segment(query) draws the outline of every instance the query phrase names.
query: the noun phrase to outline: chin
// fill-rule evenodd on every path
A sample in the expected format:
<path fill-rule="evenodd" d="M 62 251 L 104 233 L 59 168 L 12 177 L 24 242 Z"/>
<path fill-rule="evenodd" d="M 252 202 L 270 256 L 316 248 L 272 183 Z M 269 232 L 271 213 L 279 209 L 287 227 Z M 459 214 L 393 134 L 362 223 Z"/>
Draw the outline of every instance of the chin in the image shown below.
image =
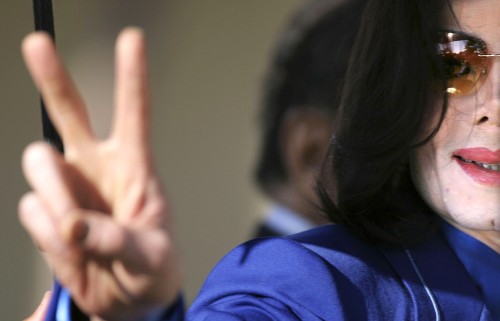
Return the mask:
<path fill-rule="evenodd" d="M 500 207 L 497 199 L 496 203 L 488 203 L 486 202 L 482 204 L 478 203 L 472 204 L 463 204 L 463 202 L 456 202 L 454 207 L 448 208 L 444 213 L 440 211 L 440 215 L 451 224 L 463 230 L 480 231 L 493 231 L 500 232 Z M 487 206 L 492 205 L 494 206 Z"/>

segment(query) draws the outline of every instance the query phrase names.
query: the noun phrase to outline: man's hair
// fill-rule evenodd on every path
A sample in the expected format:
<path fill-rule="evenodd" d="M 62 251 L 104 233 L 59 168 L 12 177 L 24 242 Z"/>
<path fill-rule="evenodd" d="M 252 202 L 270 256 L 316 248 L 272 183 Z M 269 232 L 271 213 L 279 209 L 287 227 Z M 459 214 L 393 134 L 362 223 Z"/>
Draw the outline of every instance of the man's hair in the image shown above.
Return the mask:
<path fill-rule="evenodd" d="M 340 94 L 346 71 L 350 53 L 360 21 L 364 0 L 317 0 L 308 2 L 292 18 L 279 39 L 269 66 L 264 84 L 260 118 L 262 137 L 260 156 L 255 173 L 257 183 L 263 192 L 270 193 L 274 185 L 286 182 L 288 177 L 280 144 L 280 133 L 284 119 L 288 112 L 297 108 L 318 110 L 325 113 L 326 117 L 332 117 L 340 101 Z"/>
<path fill-rule="evenodd" d="M 451 7 L 446 0 L 371 0 L 367 5 L 361 28 L 353 52 L 339 112 L 336 117 L 335 131 L 329 151 L 325 160 L 318 187 L 323 209 L 333 222 L 344 224 L 357 236 L 370 242 L 396 245 L 413 244 L 427 238 L 435 231 L 437 224 L 436 214 L 432 213 L 416 191 L 409 172 L 409 155 L 416 148 L 429 141 L 438 130 L 446 112 L 447 102 L 444 77 L 436 77 L 436 66 L 440 66 L 436 52 L 437 33 L 443 10 Z M 437 117 L 439 121 L 435 127 L 430 129 L 431 121 Z M 439 105 L 440 98 L 444 102 Z"/>

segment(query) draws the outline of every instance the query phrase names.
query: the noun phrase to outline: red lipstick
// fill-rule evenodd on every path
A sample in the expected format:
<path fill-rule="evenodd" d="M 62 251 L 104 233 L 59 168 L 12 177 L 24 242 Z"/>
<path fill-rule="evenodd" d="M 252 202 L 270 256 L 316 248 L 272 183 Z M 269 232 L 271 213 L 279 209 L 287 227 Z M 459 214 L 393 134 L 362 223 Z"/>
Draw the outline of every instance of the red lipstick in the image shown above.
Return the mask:
<path fill-rule="evenodd" d="M 493 187 L 500 187 L 500 149 L 496 151 L 492 151 L 486 148 L 470 148 L 468 149 L 461 149 L 453 152 L 453 157 L 461 167 L 467 175 L 471 177 L 475 181 L 481 184 Z"/>

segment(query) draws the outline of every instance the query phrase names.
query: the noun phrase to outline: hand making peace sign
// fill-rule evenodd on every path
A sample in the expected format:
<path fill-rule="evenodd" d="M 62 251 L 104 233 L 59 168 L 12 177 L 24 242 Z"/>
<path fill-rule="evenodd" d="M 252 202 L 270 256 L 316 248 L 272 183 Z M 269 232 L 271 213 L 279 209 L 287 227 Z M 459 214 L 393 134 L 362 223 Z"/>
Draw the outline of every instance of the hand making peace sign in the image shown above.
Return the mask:
<path fill-rule="evenodd" d="M 30 73 L 45 100 L 49 114 L 64 142 L 65 156 L 61 155 L 46 143 L 34 143 L 27 148 L 23 156 L 24 173 L 33 190 L 20 200 L 19 213 L 22 223 L 39 246 L 58 279 L 71 294 L 78 306 L 94 319 L 121 320 L 137 318 L 153 307 L 167 305 L 175 300 L 181 285 L 178 253 L 173 242 L 171 219 L 167 201 L 152 164 L 149 140 L 149 100 L 146 56 L 144 39 L 141 31 L 130 28 L 123 31 L 118 38 L 116 52 L 116 77 L 114 121 L 109 139 L 100 140 L 93 134 L 84 103 L 62 63 L 49 36 L 42 33 L 30 34 L 23 42 L 23 54 Z"/>

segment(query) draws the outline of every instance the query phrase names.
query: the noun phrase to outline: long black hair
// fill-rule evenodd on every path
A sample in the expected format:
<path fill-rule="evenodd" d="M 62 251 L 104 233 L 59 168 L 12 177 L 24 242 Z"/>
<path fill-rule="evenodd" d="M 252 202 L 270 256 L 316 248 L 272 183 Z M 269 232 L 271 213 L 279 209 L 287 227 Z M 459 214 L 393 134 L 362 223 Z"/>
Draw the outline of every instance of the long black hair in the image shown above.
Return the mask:
<path fill-rule="evenodd" d="M 370 242 L 394 245 L 411 244 L 421 241 L 434 232 L 437 225 L 436 218 L 418 195 L 410 178 L 408 162 L 411 151 L 431 139 L 438 129 L 446 112 L 447 102 L 442 77 L 436 77 L 436 66 L 440 66 L 436 52 L 437 33 L 443 10 L 448 7 L 446 0 L 370 0 L 367 5 L 360 30 L 351 57 L 346 84 L 343 91 L 340 110 L 337 116 L 332 141 L 318 184 L 318 189 L 323 209 L 333 222 L 344 224 L 357 236 Z M 429 133 L 428 126 L 437 115 L 439 122 Z M 437 102 L 441 99 L 443 102 L 436 111 Z"/>

